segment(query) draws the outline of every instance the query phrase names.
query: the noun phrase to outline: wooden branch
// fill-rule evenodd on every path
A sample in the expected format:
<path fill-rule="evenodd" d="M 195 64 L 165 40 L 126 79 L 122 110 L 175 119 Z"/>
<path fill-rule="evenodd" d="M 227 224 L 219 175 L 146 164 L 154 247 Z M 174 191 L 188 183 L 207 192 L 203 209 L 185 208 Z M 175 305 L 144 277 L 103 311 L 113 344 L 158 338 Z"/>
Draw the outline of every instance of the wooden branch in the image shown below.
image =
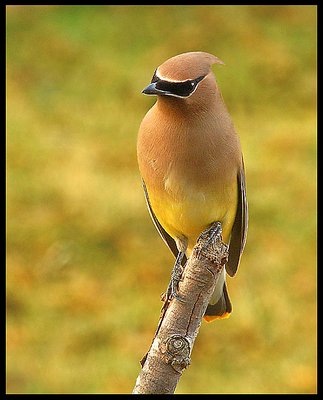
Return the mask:
<path fill-rule="evenodd" d="M 179 284 L 178 292 L 180 299 L 175 298 L 163 307 L 161 316 L 156 333 L 149 351 L 142 361 L 142 369 L 136 381 L 133 394 L 173 394 L 182 373 L 190 364 L 190 356 L 193 348 L 194 342 L 199 330 L 203 316 L 209 302 L 219 276 L 228 258 L 228 246 L 222 242 L 222 228 L 220 222 L 215 222 L 212 226 L 201 234 L 185 267 L 182 279 Z"/>

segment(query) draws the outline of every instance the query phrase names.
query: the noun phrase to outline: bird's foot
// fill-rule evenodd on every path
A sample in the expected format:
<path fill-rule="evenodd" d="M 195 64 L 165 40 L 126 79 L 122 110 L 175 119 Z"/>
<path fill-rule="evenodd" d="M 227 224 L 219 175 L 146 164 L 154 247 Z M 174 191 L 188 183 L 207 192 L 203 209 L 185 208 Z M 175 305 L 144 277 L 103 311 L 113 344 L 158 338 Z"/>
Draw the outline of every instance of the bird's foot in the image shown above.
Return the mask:
<path fill-rule="evenodd" d="M 218 263 L 220 265 L 225 265 L 228 259 L 228 245 L 222 242 L 222 227 L 219 221 L 215 222 L 200 235 L 197 241 L 194 251 L 196 251 L 198 257 L 202 255 L 214 262 Z M 222 250 L 219 254 L 219 247 Z"/>

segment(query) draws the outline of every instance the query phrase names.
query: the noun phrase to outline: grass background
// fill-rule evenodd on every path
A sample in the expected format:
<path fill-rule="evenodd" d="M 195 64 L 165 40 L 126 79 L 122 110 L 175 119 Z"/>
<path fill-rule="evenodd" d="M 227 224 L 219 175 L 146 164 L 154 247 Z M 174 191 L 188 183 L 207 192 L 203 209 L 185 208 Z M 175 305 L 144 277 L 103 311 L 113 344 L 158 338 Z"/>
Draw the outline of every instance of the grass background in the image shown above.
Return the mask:
<path fill-rule="evenodd" d="M 228 283 L 234 309 L 231 318 L 211 324 L 203 323 L 192 354 L 192 364 L 180 380 L 176 393 L 316 393 L 316 44 L 316 6 L 7 6 L 7 393 L 131 393 L 140 368 L 139 360 L 148 348 L 157 323 L 161 304 L 158 296 L 167 287 L 173 258 L 157 234 L 146 209 L 136 162 L 136 135 L 141 120 L 155 99 L 139 94 L 150 80 L 155 68 L 169 57 L 182 52 L 196 50 L 209 51 L 225 61 L 226 65 L 213 68 L 240 137 L 245 159 L 250 216 L 247 246 L 237 276 Z"/>

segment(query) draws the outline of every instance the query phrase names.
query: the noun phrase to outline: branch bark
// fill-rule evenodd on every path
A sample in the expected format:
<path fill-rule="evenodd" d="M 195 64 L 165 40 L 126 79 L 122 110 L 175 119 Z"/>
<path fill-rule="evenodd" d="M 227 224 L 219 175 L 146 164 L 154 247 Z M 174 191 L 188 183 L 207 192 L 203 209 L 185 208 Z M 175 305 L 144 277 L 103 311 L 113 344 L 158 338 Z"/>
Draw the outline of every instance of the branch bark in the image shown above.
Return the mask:
<path fill-rule="evenodd" d="M 222 228 L 220 222 L 215 222 L 212 226 L 201 234 L 191 255 L 186 264 L 182 279 L 179 284 L 178 292 L 180 299 L 175 298 L 163 307 L 161 317 L 151 346 L 147 354 L 141 362 L 142 369 L 136 381 L 133 394 L 173 394 L 182 373 L 190 364 L 190 358 L 194 343 L 200 327 L 202 319 L 213 292 L 218 279 L 228 257 L 228 246 L 222 242 Z"/>

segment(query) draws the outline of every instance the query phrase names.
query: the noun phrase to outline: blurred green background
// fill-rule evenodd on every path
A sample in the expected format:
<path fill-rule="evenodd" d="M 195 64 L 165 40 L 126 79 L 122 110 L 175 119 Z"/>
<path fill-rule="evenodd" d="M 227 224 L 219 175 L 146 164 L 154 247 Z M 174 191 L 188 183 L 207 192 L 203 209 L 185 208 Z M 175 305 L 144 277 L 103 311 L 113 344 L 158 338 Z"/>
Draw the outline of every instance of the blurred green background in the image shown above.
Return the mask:
<path fill-rule="evenodd" d="M 316 393 L 316 156 L 316 6 L 7 6 L 7 392 L 13 393 L 131 393 L 140 369 L 139 361 L 148 348 L 157 324 L 161 303 L 159 297 L 168 284 L 173 258 L 155 230 L 146 208 L 136 161 L 136 136 L 141 119 L 155 100 L 140 93 L 150 80 L 155 68 L 168 58 L 185 51 L 201 50 L 215 54 L 225 62 L 226 66 L 215 66 L 214 71 L 242 142 L 245 161 L 250 214 L 247 246 L 237 276 L 227 280 L 234 311 L 229 319 L 208 324 L 203 322 L 192 355 L 192 364 L 183 374 L 175 393 Z"/>

